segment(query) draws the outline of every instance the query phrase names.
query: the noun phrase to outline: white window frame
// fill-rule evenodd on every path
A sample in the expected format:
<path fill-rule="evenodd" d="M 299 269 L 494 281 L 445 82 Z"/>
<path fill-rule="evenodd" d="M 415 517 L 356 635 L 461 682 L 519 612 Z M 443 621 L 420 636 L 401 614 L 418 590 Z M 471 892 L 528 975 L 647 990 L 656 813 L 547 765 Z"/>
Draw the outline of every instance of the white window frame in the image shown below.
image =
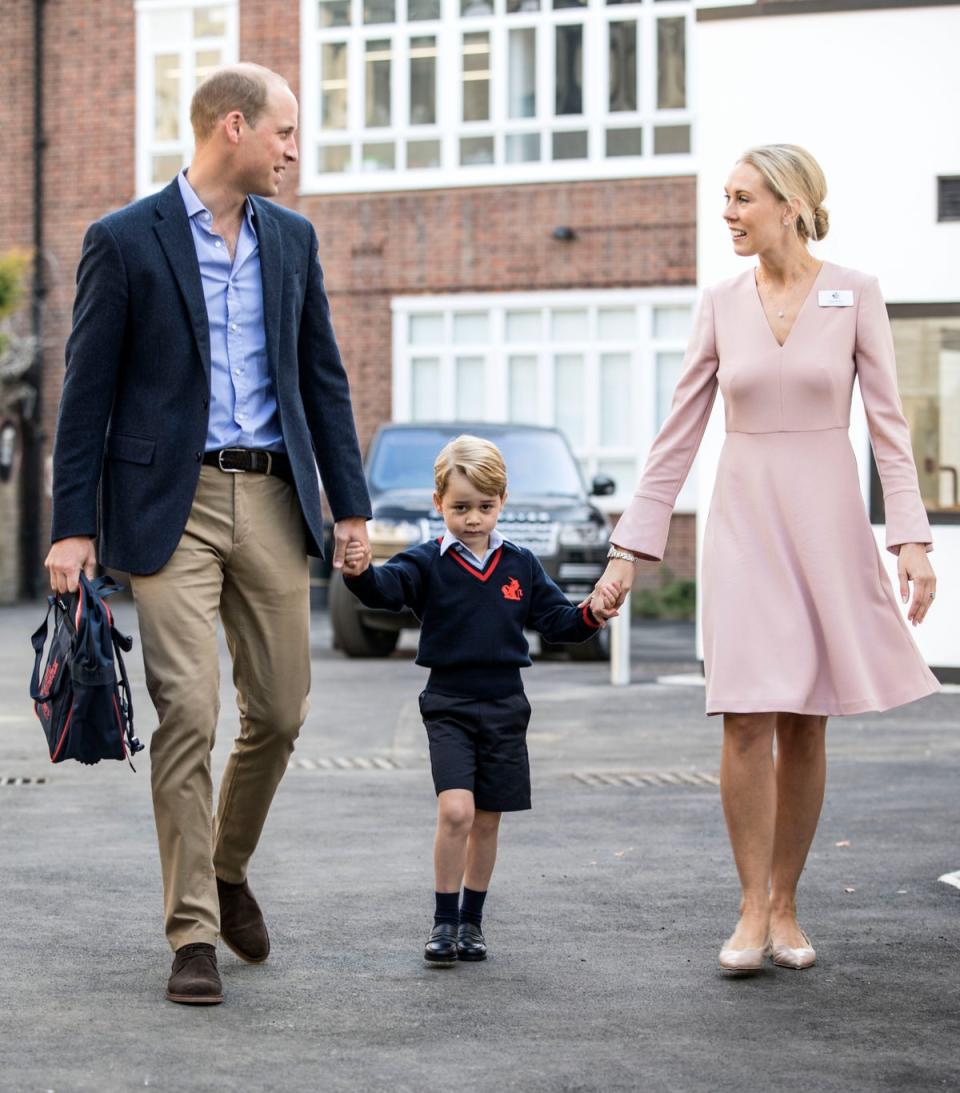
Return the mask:
<path fill-rule="evenodd" d="M 483 356 L 486 366 L 486 401 L 471 418 L 498 424 L 509 421 L 509 357 L 516 355 L 538 356 L 539 406 L 533 424 L 554 426 L 554 373 L 550 359 L 561 350 L 583 355 L 587 372 L 586 436 L 582 446 L 571 444 L 588 484 L 600 462 L 633 460 L 637 478 L 660 425 L 657 419 L 657 352 L 685 352 L 687 338 L 653 338 L 653 308 L 658 307 L 690 307 L 692 321 L 698 291 L 693 286 L 614 290 L 581 290 L 529 293 L 423 295 L 395 297 L 392 301 L 392 419 L 397 422 L 412 421 L 412 359 L 418 357 L 440 358 L 440 420 L 456 421 L 455 358 Z M 631 370 L 630 419 L 634 424 L 632 444 L 606 447 L 600 435 L 599 358 L 605 353 L 629 353 Z M 538 345 L 506 342 L 505 336 L 506 311 L 541 311 L 541 329 L 546 332 L 550 311 L 574 309 L 588 311 L 588 335 L 581 343 L 563 343 L 562 349 L 547 337 Z M 638 319 L 636 337 L 629 340 L 599 340 L 598 311 L 602 308 L 634 308 Z M 489 316 L 489 342 L 481 345 L 453 341 L 453 315 L 474 312 Z M 442 313 L 445 333 L 441 345 L 410 344 L 410 321 L 413 316 Z M 605 512 L 622 512 L 637 483 L 618 481 L 616 495 L 593 499 Z M 687 482 L 678 499 L 677 512 L 696 512 L 697 499 L 693 482 Z"/>
<path fill-rule="evenodd" d="M 550 11 L 550 0 L 541 0 L 540 12 L 505 14 L 505 0 L 494 0 L 495 15 L 460 17 L 460 0 L 441 0 L 441 19 L 406 23 L 406 0 L 396 0 L 398 20 L 391 24 L 359 24 L 363 0 L 353 0 L 350 26 L 319 28 L 317 0 L 301 0 L 301 74 L 300 191 L 302 195 L 539 182 L 694 174 L 697 132 L 691 105 L 695 100 L 694 3 L 689 0 L 642 0 L 609 6 L 604 0 L 587 0 L 586 6 Z M 555 26 L 579 22 L 584 28 L 584 114 L 555 116 L 552 103 Z M 656 109 L 656 18 L 683 17 L 686 22 L 686 106 L 682 109 Z M 608 25 L 631 20 L 638 24 L 639 109 L 635 112 L 608 112 Z M 507 120 L 507 45 L 509 30 L 537 27 L 537 117 Z M 429 35 L 437 37 L 437 123 L 430 127 L 408 125 L 407 44 L 411 37 Z M 362 119 L 364 41 L 389 37 L 392 44 L 392 125 L 387 129 L 363 129 Z M 491 121 L 462 122 L 462 34 L 488 31 L 491 43 Z M 348 128 L 321 134 L 319 53 L 322 42 L 348 42 Z M 504 163 L 505 135 L 533 130 L 549 143 L 551 133 L 566 130 L 588 131 L 587 159 Z M 318 144 L 351 144 L 354 166 L 359 162 L 361 145 L 379 138 L 396 142 L 395 169 L 322 173 L 318 168 Z M 691 126 L 690 153 L 653 155 L 654 127 L 673 124 Z M 643 155 L 607 157 L 604 150 L 607 128 L 643 128 Z M 494 164 L 459 167 L 459 140 L 470 135 L 493 135 L 495 146 Z M 441 166 L 427 169 L 405 169 L 405 142 L 420 139 L 441 140 Z"/>
<path fill-rule="evenodd" d="M 238 0 L 135 0 L 136 26 L 136 193 L 141 196 L 158 191 L 165 183 L 152 181 L 152 159 L 154 155 L 180 155 L 183 167 L 189 164 L 194 147 L 189 115 L 192 92 L 185 94 L 184 89 L 194 85 L 194 53 L 201 48 L 221 48 L 223 65 L 235 63 L 238 58 Z M 153 59 L 158 53 L 179 52 L 181 65 L 180 140 L 159 142 L 153 139 L 154 75 Z M 226 9 L 226 33 L 222 37 L 200 38 L 189 37 L 174 47 L 155 45 L 148 32 L 149 17 L 157 13 L 195 10 L 207 7 L 221 7 Z"/>

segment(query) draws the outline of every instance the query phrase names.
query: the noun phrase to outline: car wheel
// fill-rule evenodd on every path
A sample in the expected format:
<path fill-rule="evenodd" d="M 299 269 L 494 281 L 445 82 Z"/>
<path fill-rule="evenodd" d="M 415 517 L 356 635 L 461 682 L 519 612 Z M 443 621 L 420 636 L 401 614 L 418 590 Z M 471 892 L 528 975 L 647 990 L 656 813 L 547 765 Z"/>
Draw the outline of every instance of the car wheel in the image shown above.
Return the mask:
<path fill-rule="evenodd" d="M 396 649 L 399 638 L 399 630 L 375 629 L 364 625 L 361 618 L 359 602 L 346 587 L 341 574 L 332 573 L 329 586 L 329 604 L 334 646 L 350 657 L 386 657 Z"/>

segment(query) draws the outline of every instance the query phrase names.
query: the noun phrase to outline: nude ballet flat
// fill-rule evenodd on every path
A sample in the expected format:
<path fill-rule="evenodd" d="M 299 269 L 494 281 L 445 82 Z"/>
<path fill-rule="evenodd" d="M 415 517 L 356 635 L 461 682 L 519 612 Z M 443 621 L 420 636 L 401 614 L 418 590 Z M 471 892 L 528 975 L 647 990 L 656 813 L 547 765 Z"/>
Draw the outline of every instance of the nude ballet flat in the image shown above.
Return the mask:
<path fill-rule="evenodd" d="M 729 946 L 729 941 L 725 943 L 720 952 L 719 961 L 721 969 L 732 972 L 751 972 L 761 970 L 769 950 L 769 939 L 762 947 L 756 948 L 734 949 Z"/>
<path fill-rule="evenodd" d="M 816 960 L 816 953 L 805 933 L 800 931 L 806 945 L 801 947 L 792 947 L 770 943 L 770 957 L 775 965 L 796 970 L 801 970 L 812 966 Z"/>

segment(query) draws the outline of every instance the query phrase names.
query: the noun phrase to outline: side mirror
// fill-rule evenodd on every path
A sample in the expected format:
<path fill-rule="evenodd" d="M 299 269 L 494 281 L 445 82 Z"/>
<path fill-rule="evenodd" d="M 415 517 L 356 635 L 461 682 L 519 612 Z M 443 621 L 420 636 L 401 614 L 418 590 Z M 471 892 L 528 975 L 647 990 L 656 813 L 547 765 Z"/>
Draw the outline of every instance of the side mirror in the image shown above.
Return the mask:
<path fill-rule="evenodd" d="M 593 478 L 590 492 L 591 496 L 606 496 L 613 495 L 616 490 L 616 484 L 614 480 L 608 476 L 604 475 L 598 475 Z"/>

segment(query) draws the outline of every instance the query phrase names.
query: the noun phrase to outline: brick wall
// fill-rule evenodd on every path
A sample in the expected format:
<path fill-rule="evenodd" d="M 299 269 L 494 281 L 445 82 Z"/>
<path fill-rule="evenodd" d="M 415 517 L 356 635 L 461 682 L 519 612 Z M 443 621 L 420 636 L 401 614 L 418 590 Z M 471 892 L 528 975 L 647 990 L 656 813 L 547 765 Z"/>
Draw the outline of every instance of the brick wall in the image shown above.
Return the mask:
<path fill-rule="evenodd" d="M 694 284 L 695 280 L 695 178 L 647 179 L 357 195 L 297 196 L 298 173 L 288 170 L 282 202 L 312 219 L 318 234 L 336 330 L 353 387 L 358 426 L 363 443 L 391 412 L 391 298 L 397 294 L 514 291 Z M 90 221 L 134 199 L 135 15 L 130 0 L 106 0 L 96 5 L 47 0 L 46 74 L 45 251 L 50 291 L 46 307 L 44 413 L 50 447 L 62 374 L 64 342 L 69 331 L 75 273 L 84 229 Z M 9 185 L 0 192 L 0 238 L 5 246 L 30 236 L 31 165 L 29 124 L 31 3 L 14 0 L 6 5 L 0 57 L 14 95 L 0 98 L 0 122 L 14 144 L 7 143 Z M 297 91 L 300 53 L 297 6 L 275 0 L 240 0 L 240 56 L 275 68 Z M 671 569 L 692 574 L 690 534 L 678 529 L 691 521 L 678 518 L 671 540 Z M 560 224 L 574 228 L 578 238 L 568 244 L 552 239 L 552 230 Z"/>

